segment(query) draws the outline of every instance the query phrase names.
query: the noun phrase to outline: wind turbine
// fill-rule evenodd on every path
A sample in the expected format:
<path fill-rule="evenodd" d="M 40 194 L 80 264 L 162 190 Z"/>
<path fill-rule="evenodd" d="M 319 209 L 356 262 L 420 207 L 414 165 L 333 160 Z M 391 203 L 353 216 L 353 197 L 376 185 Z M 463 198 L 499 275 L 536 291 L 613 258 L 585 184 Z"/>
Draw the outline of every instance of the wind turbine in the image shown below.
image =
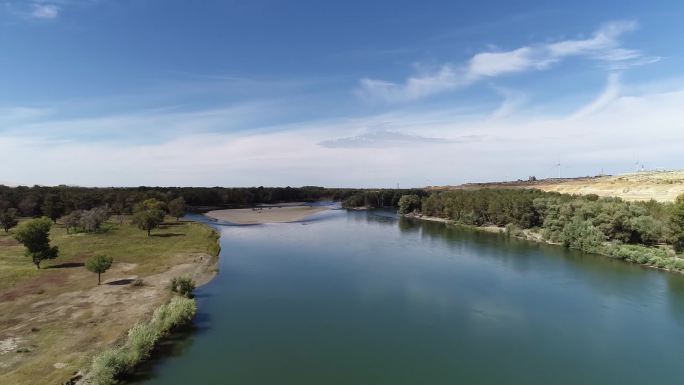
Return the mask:
<path fill-rule="evenodd" d="M 559 162 L 553 167 L 557 167 L 558 171 L 558 179 L 561 179 L 561 174 L 562 166 L 560 162 Z"/>

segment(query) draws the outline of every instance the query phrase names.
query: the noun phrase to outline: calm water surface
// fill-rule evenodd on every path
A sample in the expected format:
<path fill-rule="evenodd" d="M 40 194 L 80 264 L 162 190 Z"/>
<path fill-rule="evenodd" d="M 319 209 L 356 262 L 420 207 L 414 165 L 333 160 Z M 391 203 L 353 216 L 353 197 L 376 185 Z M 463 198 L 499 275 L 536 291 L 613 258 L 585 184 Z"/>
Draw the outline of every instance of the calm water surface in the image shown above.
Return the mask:
<path fill-rule="evenodd" d="M 448 227 L 441 224 L 400 220 L 387 212 L 351 212 L 336 210 L 318 214 L 310 222 L 253 226 L 220 226 L 222 247 L 219 277 L 197 291 L 199 309 L 195 331 L 179 338 L 167 356 L 154 360 L 136 383 L 152 385 L 201 384 L 269 385 L 274 384 L 311 385 L 403 384 L 420 385 L 459 384 L 604 384 L 684 384 L 684 277 L 544 245 L 508 240 L 504 237 Z"/>

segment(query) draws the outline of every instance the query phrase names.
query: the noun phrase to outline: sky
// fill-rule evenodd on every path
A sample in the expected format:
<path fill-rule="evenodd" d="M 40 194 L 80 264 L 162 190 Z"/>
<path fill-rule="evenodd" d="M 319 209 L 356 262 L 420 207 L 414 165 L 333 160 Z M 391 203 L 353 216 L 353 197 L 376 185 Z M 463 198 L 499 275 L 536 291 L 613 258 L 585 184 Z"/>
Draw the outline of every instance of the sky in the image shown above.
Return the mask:
<path fill-rule="evenodd" d="M 246 186 L 411 187 L 547 177 L 626 173 L 639 169 L 684 169 L 684 1 L 402 1 L 128 0 L 0 0 L 0 183 L 29 185 L 138 186 Z"/>

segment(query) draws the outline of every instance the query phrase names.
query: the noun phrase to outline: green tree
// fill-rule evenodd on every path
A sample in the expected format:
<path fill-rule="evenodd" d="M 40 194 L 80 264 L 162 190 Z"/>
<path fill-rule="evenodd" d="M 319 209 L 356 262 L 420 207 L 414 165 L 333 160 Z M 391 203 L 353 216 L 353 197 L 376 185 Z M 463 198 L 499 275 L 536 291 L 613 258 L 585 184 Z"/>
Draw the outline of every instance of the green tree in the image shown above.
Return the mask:
<path fill-rule="evenodd" d="M 150 236 L 152 230 L 158 227 L 163 222 L 164 218 L 164 213 L 161 209 L 153 208 L 147 209 L 142 206 L 139 210 L 134 213 L 132 219 L 132 223 L 136 225 L 139 229 L 147 231 L 147 235 Z"/>
<path fill-rule="evenodd" d="M 92 257 L 86 261 L 86 269 L 98 275 L 98 286 L 101 282 L 101 274 L 105 273 L 111 266 L 113 262 L 113 258 L 105 255 L 97 255 Z"/>
<path fill-rule="evenodd" d="M 398 204 L 399 208 L 398 210 L 399 214 L 407 214 L 412 212 L 421 208 L 421 198 L 417 195 L 412 194 L 408 195 L 404 195 L 399 199 Z"/>
<path fill-rule="evenodd" d="M 17 214 L 17 210 L 14 208 L 9 208 L 4 210 L 0 211 L 0 223 L 4 229 L 6 233 L 12 228 L 18 224 Z"/>
<path fill-rule="evenodd" d="M 168 206 L 169 214 L 177 219 L 177 222 L 180 217 L 184 216 L 186 212 L 186 205 L 185 200 L 181 197 L 169 201 Z"/>
<path fill-rule="evenodd" d="M 64 211 L 64 206 L 60 199 L 58 195 L 54 194 L 47 194 L 44 199 L 41 208 L 43 215 L 48 217 L 54 221 L 62 215 Z"/>
<path fill-rule="evenodd" d="M 33 219 L 25 222 L 16 229 L 14 237 L 27 248 L 26 255 L 31 257 L 34 264 L 40 270 L 40 263 L 44 260 L 53 259 L 58 256 L 58 248 L 55 246 L 50 247 L 49 232 L 53 223 L 51 219 L 47 217 L 40 217 L 42 218 Z"/>
<path fill-rule="evenodd" d="M 672 208 L 672 213 L 670 219 L 670 240 L 675 250 L 678 252 L 684 251 L 684 193 L 683 195 L 678 196 Z"/>

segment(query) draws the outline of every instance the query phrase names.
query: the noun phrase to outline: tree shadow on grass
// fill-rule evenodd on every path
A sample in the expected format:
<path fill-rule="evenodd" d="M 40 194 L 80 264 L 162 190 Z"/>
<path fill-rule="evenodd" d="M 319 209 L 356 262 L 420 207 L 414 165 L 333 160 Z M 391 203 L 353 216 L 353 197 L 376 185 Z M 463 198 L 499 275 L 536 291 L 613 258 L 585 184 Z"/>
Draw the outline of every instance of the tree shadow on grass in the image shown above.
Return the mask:
<path fill-rule="evenodd" d="M 170 226 L 182 226 L 188 223 L 189 222 L 183 221 L 179 221 L 177 222 L 164 222 L 159 225 L 163 227 Z"/>
<path fill-rule="evenodd" d="M 172 237 L 185 236 L 185 234 L 181 233 L 163 233 L 161 234 L 151 234 L 152 237 Z"/>
<path fill-rule="evenodd" d="M 126 285 L 131 283 L 136 280 L 133 278 L 125 278 L 127 279 L 122 279 L 106 282 L 107 285 Z"/>
<path fill-rule="evenodd" d="M 47 266 L 48 269 L 55 269 L 68 268 L 72 268 L 83 267 L 85 264 L 82 262 L 68 262 L 66 263 L 62 263 L 60 264 Z"/>

